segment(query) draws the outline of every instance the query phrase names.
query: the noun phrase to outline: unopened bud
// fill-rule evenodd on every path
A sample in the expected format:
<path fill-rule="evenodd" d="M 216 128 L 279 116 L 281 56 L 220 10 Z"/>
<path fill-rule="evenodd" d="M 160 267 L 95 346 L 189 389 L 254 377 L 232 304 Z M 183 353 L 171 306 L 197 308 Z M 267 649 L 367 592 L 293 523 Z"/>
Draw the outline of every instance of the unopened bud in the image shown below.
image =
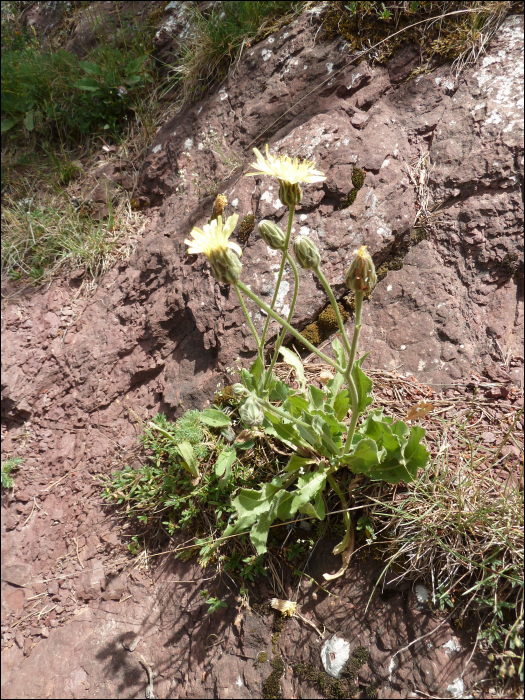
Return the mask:
<path fill-rule="evenodd" d="M 232 386 L 232 391 L 234 395 L 235 396 L 240 398 L 241 397 L 247 396 L 249 393 L 248 389 L 241 384 L 237 383 Z"/>
<path fill-rule="evenodd" d="M 367 250 L 367 246 L 362 246 L 357 252 L 356 257 L 353 261 L 346 276 L 346 286 L 354 292 L 370 292 L 375 286 L 377 282 L 377 277 L 373 261 Z"/>
<path fill-rule="evenodd" d="M 224 209 L 228 202 L 226 196 L 222 194 L 218 194 L 214 202 L 212 213 L 209 222 L 210 224 L 213 219 L 217 220 L 219 216 L 223 217 L 223 213 Z"/>
<path fill-rule="evenodd" d="M 289 207 L 295 206 L 301 202 L 302 198 L 302 192 L 300 186 L 297 184 L 292 184 L 283 180 L 280 180 L 279 198 L 282 204 Z"/>
<path fill-rule="evenodd" d="M 250 427 L 255 427 L 263 424 L 264 417 L 264 410 L 259 404 L 256 397 L 251 394 L 246 400 L 239 410 L 241 418 L 246 425 Z"/>
<path fill-rule="evenodd" d="M 294 253 L 298 263 L 304 269 L 318 268 L 320 261 L 320 255 L 317 248 L 310 238 L 306 236 L 299 236 L 294 239 L 293 246 Z"/>
<path fill-rule="evenodd" d="M 225 249 L 217 251 L 215 250 L 210 253 L 209 258 L 213 276 L 222 284 L 234 284 L 239 280 L 242 269 L 242 265 L 238 257 L 229 247 Z"/>
<path fill-rule="evenodd" d="M 274 223 L 268 220 L 264 220 L 259 223 L 258 227 L 259 233 L 264 241 L 271 249 L 276 250 L 283 249 L 285 244 L 285 233 Z"/>
<path fill-rule="evenodd" d="M 333 379 L 333 374 L 327 371 L 322 371 L 319 376 L 319 379 L 321 383 L 325 386 L 326 386 L 328 382 L 332 379 Z"/>

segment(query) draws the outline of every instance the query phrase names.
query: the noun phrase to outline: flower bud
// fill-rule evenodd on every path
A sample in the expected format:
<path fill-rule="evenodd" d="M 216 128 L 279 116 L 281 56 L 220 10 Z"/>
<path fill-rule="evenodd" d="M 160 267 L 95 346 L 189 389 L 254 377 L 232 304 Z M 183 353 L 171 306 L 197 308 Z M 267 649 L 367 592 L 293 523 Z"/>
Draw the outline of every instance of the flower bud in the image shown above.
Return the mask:
<path fill-rule="evenodd" d="M 292 184 L 283 180 L 279 180 L 280 184 L 279 195 L 279 199 L 283 205 L 290 207 L 295 206 L 302 201 L 302 192 L 300 187 L 297 183 Z"/>
<path fill-rule="evenodd" d="M 320 255 L 317 248 L 310 238 L 306 236 L 299 236 L 294 239 L 293 246 L 294 253 L 298 263 L 302 268 L 307 269 L 318 268 L 320 261 Z"/>
<path fill-rule="evenodd" d="M 249 393 L 248 389 L 241 384 L 237 383 L 232 386 L 232 391 L 234 395 L 235 396 L 239 398 L 243 397 L 248 395 Z"/>
<path fill-rule="evenodd" d="M 221 284 L 235 284 L 239 279 L 242 269 L 242 265 L 238 257 L 230 248 L 220 250 L 214 250 L 210 252 L 209 259 L 213 275 Z"/>
<path fill-rule="evenodd" d="M 268 220 L 264 220 L 259 223 L 258 227 L 259 233 L 266 244 L 273 250 L 279 250 L 284 248 L 285 240 L 285 233 L 274 223 Z"/>
<path fill-rule="evenodd" d="M 256 397 L 252 395 L 250 395 L 239 409 L 239 411 L 241 418 L 246 425 L 250 427 L 255 427 L 261 425 L 264 419 L 264 410 L 259 404 Z"/>
<path fill-rule="evenodd" d="M 327 371 L 322 371 L 319 376 L 320 383 L 326 386 L 328 382 L 332 379 L 333 379 L 333 374 Z"/>
<path fill-rule="evenodd" d="M 226 196 L 222 194 L 218 194 L 214 202 L 212 213 L 209 222 L 210 224 L 213 219 L 218 219 L 219 215 L 223 217 L 223 213 L 224 209 L 228 202 Z"/>
<path fill-rule="evenodd" d="M 373 260 L 367 251 L 366 246 L 361 246 L 357 253 L 356 257 L 353 261 L 346 276 L 346 286 L 354 292 L 370 292 L 375 286 L 377 282 L 377 277 Z"/>

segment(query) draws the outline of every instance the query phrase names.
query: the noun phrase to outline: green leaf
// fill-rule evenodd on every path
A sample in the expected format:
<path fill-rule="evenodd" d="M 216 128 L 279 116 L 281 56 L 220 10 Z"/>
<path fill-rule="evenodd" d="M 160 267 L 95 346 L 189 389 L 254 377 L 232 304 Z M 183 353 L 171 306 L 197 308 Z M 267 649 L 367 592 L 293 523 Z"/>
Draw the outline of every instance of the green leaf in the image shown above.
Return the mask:
<path fill-rule="evenodd" d="M 229 480 L 231 475 L 231 468 L 236 459 L 236 452 L 234 447 L 226 447 L 221 453 L 218 458 L 215 468 L 216 477 L 221 477 L 219 484 L 219 488 L 222 490 Z"/>
<path fill-rule="evenodd" d="M 382 455 L 378 450 L 378 446 L 375 440 L 368 438 L 364 438 L 358 442 L 352 453 L 343 457 L 342 460 L 355 474 L 364 474 L 368 475 L 372 468 L 379 464 Z"/>
<path fill-rule="evenodd" d="M 366 356 L 366 355 L 355 362 L 352 371 L 352 375 L 358 395 L 358 412 L 361 413 L 373 402 L 373 398 L 370 395 L 373 389 L 373 383 L 371 379 L 365 375 L 361 368 L 361 365 Z"/>
<path fill-rule="evenodd" d="M 79 62 L 80 67 L 87 72 L 93 74 L 101 76 L 103 76 L 103 72 L 101 68 L 97 65 L 89 62 Z"/>
<path fill-rule="evenodd" d="M 270 401 L 275 402 L 279 401 L 284 402 L 288 396 L 290 391 L 288 385 L 281 381 L 277 381 L 274 386 L 270 394 Z"/>
<path fill-rule="evenodd" d="M 258 356 L 255 361 L 250 368 L 250 371 L 253 377 L 259 382 L 264 370 L 264 366 L 259 356 Z"/>
<path fill-rule="evenodd" d="M 138 57 L 134 59 L 130 62 L 126 68 L 127 75 L 131 75 L 139 71 L 142 65 L 147 58 L 147 55 L 143 55 L 145 56 Z"/>
<path fill-rule="evenodd" d="M 308 391 L 310 400 L 310 404 L 309 406 L 310 410 L 324 410 L 325 392 L 312 385 L 308 385 Z"/>
<path fill-rule="evenodd" d="M 324 520 L 326 512 L 324 500 L 322 496 L 322 491 L 319 491 L 316 496 L 313 504 L 309 502 L 305 504 L 299 508 L 299 512 L 316 518 L 320 520 Z"/>
<path fill-rule="evenodd" d="M 305 411 L 308 409 L 309 405 L 308 401 L 303 397 L 299 395 L 292 395 L 287 397 L 285 404 L 283 407 L 285 410 L 289 407 L 286 404 L 290 405 L 299 410 L 296 415 L 300 415 L 301 411 Z"/>
<path fill-rule="evenodd" d="M 229 417 L 221 411 L 214 409 L 205 409 L 200 413 L 198 417 L 201 422 L 212 427 L 222 427 L 230 425 L 231 421 Z"/>
<path fill-rule="evenodd" d="M 291 456 L 289 461 L 285 469 L 286 472 L 292 472 L 297 470 L 310 464 L 314 463 L 314 460 L 309 458 L 305 458 L 295 454 Z"/>
<path fill-rule="evenodd" d="M 333 379 L 329 380 L 327 384 L 328 394 L 328 398 L 326 402 L 327 405 L 333 407 L 338 393 L 345 382 L 344 377 L 341 373 L 336 372 Z"/>
<path fill-rule="evenodd" d="M 221 452 L 217 459 L 215 466 L 215 474 L 218 478 L 222 477 L 226 470 L 232 466 L 235 461 L 236 457 L 236 453 L 235 448 L 231 447 L 225 447 Z"/>
<path fill-rule="evenodd" d="M 339 338 L 335 337 L 332 343 L 332 347 L 338 363 L 341 367 L 341 368 L 345 369 L 347 365 L 344 347 Z"/>
<path fill-rule="evenodd" d="M 92 78 L 84 78 L 74 83 L 73 82 L 73 86 L 83 90 L 92 91 L 92 92 L 101 91 L 101 87 L 102 87 L 101 83 L 96 80 Z"/>
<path fill-rule="evenodd" d="M 8 118 L 1 121 L 1 133 L 5 133 L 18 123 L 20 121 L 17 119 L 12 118 Z"/>
<path fill-rule="evenodd" d="M 198 462 L 193 449 L 192 444 L 186 441 L 176 444 L 184 461 L 183 465 L 191 475 L 195 478 L 199 477 Z"/>
<path fill-rule="evenodd" d="M 30 110 L 25 116 L 23 121 L 24 125 L 28 131 L 33 131 L 34 127 L 34 114 L 33 110 Z"/>
<path fill-rule="evenodd" d="M 336 416 L 339 421 L 342 421 L 347 415 L 350 403 L 347 389 L 344 389 L 338 393 L 333 404 Z"/>
<path fill-rule="evenodd" d="M 304 370 L 301 359 L 294 353 L 285 347 L 281 347 L 279 351 L 282 355 L 284 361 L 295 369 L 297 379 L 301 386 L 301 391 L 305 392 L 306 383 L 306 379 L 304 374 Z"/>
<path fill-rule="evenodd" d="M 320 492 L 324 489 L 326 482 L 326 474 L 328 466 L 320 468 L 318 471 L 309 473 L 299 477 L 297 481 L 296 489 L 292 492 L 287 494 L 287 498 L 282 500 L 277 509 L 277 517 L 283 521 L 292 518 L 300 507 L 310 501 Z"/>
<path fill-rule="evenodd" d="M 418 469 L 424 468 L 428 462 L 430 456 L 424 445 L 419 443 L 425 434 L 425 430 L 420 426 L 413 426 L 405 450 L 406 468 L 409 474 L 409 478 L 405 476 L 405 481 L 412 481 L 416 479 Z"/>
<path fill-rule="evenodd" d="M 249 371 L 244 368 L 242 368 L 240 372 L 241 377 L 243 385 L 250 391 L 255 391 L 257 387 L 257 384 L 254 377 Z"/>

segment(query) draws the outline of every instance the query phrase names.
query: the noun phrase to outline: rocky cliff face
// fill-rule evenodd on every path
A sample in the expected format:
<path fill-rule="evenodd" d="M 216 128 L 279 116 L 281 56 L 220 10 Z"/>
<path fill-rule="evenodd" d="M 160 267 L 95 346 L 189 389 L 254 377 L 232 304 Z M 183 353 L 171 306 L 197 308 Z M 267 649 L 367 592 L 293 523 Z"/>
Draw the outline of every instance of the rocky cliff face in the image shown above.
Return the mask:
<path fill-rule="evenodd" d="M 361 348 L 370 352 L 370 365 L 412 375 L 438 389 L 466 381 L 494 363 L 506 363 L 512 381 L 521 382 L 523 318 L 522 188 L 523 184 L 523 16 L 509 16 L 480 63 L 453 81 L 449 65 L 403 83 L 415 63 L 414 51 L 394 57 L 386 67 L 371 67 L 365 59 L 357 64 L 346 52 L 345 40 L 326 42 L 319 37 L 320 20 L 314 9 L 246 51 L 232 76 L 220 87 L 161 127 L 147 157 L 140 177 L 140 196 L 151 203 L 149 224 L 131 259 L 111 272 L 90 301 L 74 300 L 59 281 L 47 291 L 7 302 L 4 315 L 3 414 L 26 417 L 35 412 L 54 425 L 66 416 L 84 426 L 95 410 L 118 422 L 122 408 L 115 402 L 123 396 L 151 411 L 206 405 L 238 356 L 248 364 L 255 348 L 235 295 L 212 278 L 205 258 L 188 256 L 183 242 L 193 226 L 207 221 L 216 191 L 228 196 L 227 215 L 235 212 L 286 224 L 276 185 L 269 177 L 246 178 L 254 146 L 315 161 L 328 180 L 308 187 L 295 217 L 295 232 L 311 236 L 322 252 L 325 273 L 339 298 L 345 297 L 344 276 L 354 249 L 366 244 L 384 276 L 365 307 Z M 278 262 L 254 230 L 243 248 L 244 280 L 265 300 L 272 298 Z M 300 328 L 315 320 L 328 301 L 313 275 L 301 270 L 302 291 L 293 322 Z M 277 309 L 285 313 L 292 295 L 291 270 L 286 271 Z M 253 308 L 254 325 L 261 327 L 265 319 Z"/>

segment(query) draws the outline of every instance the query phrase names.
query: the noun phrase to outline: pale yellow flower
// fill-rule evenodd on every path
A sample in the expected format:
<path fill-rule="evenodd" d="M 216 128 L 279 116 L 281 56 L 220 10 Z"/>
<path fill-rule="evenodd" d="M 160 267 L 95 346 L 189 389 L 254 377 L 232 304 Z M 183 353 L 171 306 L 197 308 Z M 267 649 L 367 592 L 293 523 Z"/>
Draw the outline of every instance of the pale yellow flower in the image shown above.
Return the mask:
<path fill-rule="evenodd" d="M 252 167 L 257 168 L 258 172 L 247 173 L 247 176 L 256 176 L 262 173 L 276 177 L 280 181 L 291 184 L 308 183 L 314 183 L 326 180 L 325 174 L 315 169 L 315 162 L 305 160 L 301 161 L 297 158 L 291 158 L 288 156 L 274 156 L 270 154 L 268 144 L 266 144 L 266 159 L 257 148 L 253 149 L 257 159 L 257 163 L 251 163 Z"/>
<path fill-rule="evenodd" d="M 228 240 L 236 225 L 239 217 L 237 213 L 228 218 L 224 224 L 220 214 L 217 219 L 213 219 L 210 224 L 205 224 L 202 230 L 194 226 L 189 236 L 193 236 L 193 240 L 187 239 L 183 242 L 188 246 L 188 254 L 196 254 L 203 253 L 209 258 L 214 253 L 220 253 L 225 251 L 229 248 L 233 249 L 239 256 L 242 255 L 242 250 L 238 244 Z"/>

